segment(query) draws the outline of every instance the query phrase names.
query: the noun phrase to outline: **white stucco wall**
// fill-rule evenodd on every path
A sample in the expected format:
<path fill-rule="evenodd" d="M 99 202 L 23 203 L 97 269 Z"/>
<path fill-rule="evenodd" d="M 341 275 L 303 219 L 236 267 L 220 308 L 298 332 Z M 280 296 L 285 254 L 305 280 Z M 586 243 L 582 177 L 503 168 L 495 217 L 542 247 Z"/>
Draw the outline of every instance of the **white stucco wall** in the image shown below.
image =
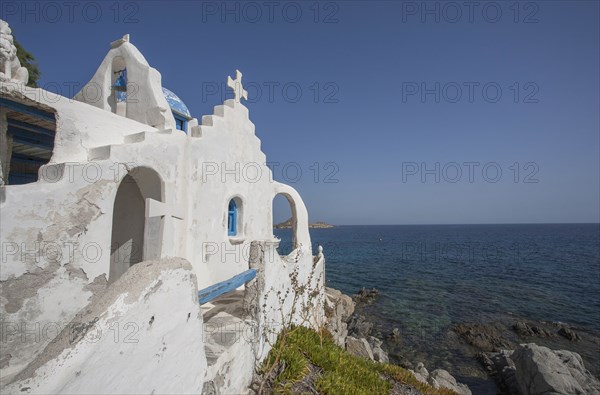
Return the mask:
<path fill-rule="evenodd" d="M 198 394 L 202 391 L 203 379 L 202 372 L 207 369 L 203 340 L 203 319 L 197 297 L 195 277 L 189 264 L 183 259 L 172 258 L 159 261 L 142 262 L 122 277 L 97 301 L 91 304 L 71 325 L 67 326 L 54 343 L 12 384 L 2 389 L 2 394 L 138 394 L 143 393 Z"/>
<path fill-rule="evenodd" d="M 294 199 L 297 208 L 298 226 L 298 237 L 305 246 L 310 248 L 307 211 L 299 195 L 294 189 L 273 180 L 271 171 L 266 165 L 266 157 L 260 149 L 260 140 L 255 136 L 254 127 L 248 116 L 248 109 L 233 100 L 227 100 L 224 105 L 215 107 L 215 115 L 204 117 L 203 122 L 192 134 L 190 148 L 190 217 L 188 232 L 194 240 L 189 244 L 187 253 L 199 273 L 205 273 L 211 277 L 198 279 L 200 286 L 222 281 L 246 269 L 251 241 L 273 239 L 272 203 L 277 193 L 287 193 Z M 237 237 L 227 236 L 227 210 L 229 199 L 239 197 L 242 202 L 242 216 Z"/>

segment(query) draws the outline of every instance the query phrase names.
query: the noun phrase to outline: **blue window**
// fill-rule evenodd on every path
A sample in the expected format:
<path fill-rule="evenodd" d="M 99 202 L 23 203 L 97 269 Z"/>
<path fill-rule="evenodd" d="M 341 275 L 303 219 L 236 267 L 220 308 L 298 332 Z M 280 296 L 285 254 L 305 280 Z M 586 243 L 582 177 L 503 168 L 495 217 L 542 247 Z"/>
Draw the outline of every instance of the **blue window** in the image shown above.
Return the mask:
<path fill-rule="evenodd" d="M 237 233 L 237 206 L 234 199 L 231 199 L 229 203 L 228 210 L 228 235 L 231 236 L 235 236 Z"/>
<path fill-rule="evenodd" d="M 122 102 L 127 100 L 127 72 L 126 67 L 125 69 L 115 72 L 118 75 L 113 88 L 115 92 L 115 97 L 117 102 Z"/>
<path fill-rule="evenodd" d="M 188 122 L 187 118 L 184 117 L 174 112 L 172 112 L 175 119 L 176 125 L 176 129 L 184 131 L 187 135 L 187 126 Z"/>

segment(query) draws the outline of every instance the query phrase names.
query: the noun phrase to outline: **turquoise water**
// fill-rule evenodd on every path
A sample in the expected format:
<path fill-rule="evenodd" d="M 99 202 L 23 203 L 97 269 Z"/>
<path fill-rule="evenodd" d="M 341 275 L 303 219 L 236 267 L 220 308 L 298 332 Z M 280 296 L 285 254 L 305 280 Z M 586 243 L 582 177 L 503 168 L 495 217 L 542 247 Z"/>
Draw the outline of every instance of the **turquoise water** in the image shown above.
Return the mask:
<path fill-rule="evenodd" d="M 405 226 L 341 226 L 329 229 L 310 229 L 314 250 L 322 244 L 326 258 L 326 280 L 328 285 L 353 295 L 362 287 L 374 287 L 381 291 L 380 298 L 368 313 L 382 334 L 398 326 L 403 334 L 403 354 L 413 361 L 424 360 L 457 373 L 457 369 L 452 367 L 463 357 L 446 345 L 448 329 L 455 324 L 467 322 L 489 322 L 514 317 L 536 320 L 567 323 L 596 332 L 600 330 L 600 226 L 596 224 L 534 224 L 528 225 L 449 225 Z M 281 252 L 289 251 L 290 230 L 274 230 L 282 240 Z M 458 375 L 469 376 L 462 371 Z"/>

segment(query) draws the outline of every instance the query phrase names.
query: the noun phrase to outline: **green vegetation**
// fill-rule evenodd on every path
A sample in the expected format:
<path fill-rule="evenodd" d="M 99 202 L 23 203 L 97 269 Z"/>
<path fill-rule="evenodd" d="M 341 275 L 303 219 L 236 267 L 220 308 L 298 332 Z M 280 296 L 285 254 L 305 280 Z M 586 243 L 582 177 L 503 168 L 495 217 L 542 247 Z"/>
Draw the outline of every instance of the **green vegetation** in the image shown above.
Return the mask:
<path fill-rule="evenodd" d="M 295 326 L 282 332 L 263 364 L 262 373 L 274 392 L 288 394 L 304 392 L 303 389 L 311 388 L 322 394 L 388 394 L 396 382 L 414 387 L 426 395 L 453 395 L 455 392 L 445 389 L 436 389 L 420 382 L 408 371 L 398 366 L 374 362 L 351 354 L 335 344 L 329 334 L 325 331 L 318 332 L 301 326 Z"/>
<path fill-rule="evenodd" d="M 17 50 L 17 56 L 19 60 L 21 65 L 27 69 L 29 73 L 29 80 L 27 85 L 31 87 L 37 87 L 37 83 L 40 77 L 41 73 L 36 62 L 33 54 L 32 54 L 22 47 L 20 43 L 13 37 L 13 41 L 15 46 Z"/>

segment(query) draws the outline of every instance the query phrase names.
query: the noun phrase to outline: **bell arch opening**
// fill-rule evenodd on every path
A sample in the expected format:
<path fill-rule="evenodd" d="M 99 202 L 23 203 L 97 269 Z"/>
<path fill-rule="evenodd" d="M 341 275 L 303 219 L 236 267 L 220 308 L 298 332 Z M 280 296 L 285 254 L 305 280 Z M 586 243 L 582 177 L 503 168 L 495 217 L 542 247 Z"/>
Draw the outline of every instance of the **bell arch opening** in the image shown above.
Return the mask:
<path fill-rule="evenodd" d="M 112 113 L 122 116 L 127 116 L 127 86 L 128 82 L 126 65 L 124 59 L 118 56 L 113 59 L 111 66 L 111 74 L 110 78 L 111 84 L 111 94 L 108 98 Z"/>
<path fill-rule="evenodd" d="M 298 235 L 298 225 L 296 205 L 292 197 L 286 193 L 279 193 L 274 196 L 272 204 L 272 208 L 271 212 L 272 216 L 271 222 L 273 225 L 275 236 L 279 236 L 281 240 L 278 250 L 280 255 L 287 255 L 298 248 L 297 233 Z"/>

